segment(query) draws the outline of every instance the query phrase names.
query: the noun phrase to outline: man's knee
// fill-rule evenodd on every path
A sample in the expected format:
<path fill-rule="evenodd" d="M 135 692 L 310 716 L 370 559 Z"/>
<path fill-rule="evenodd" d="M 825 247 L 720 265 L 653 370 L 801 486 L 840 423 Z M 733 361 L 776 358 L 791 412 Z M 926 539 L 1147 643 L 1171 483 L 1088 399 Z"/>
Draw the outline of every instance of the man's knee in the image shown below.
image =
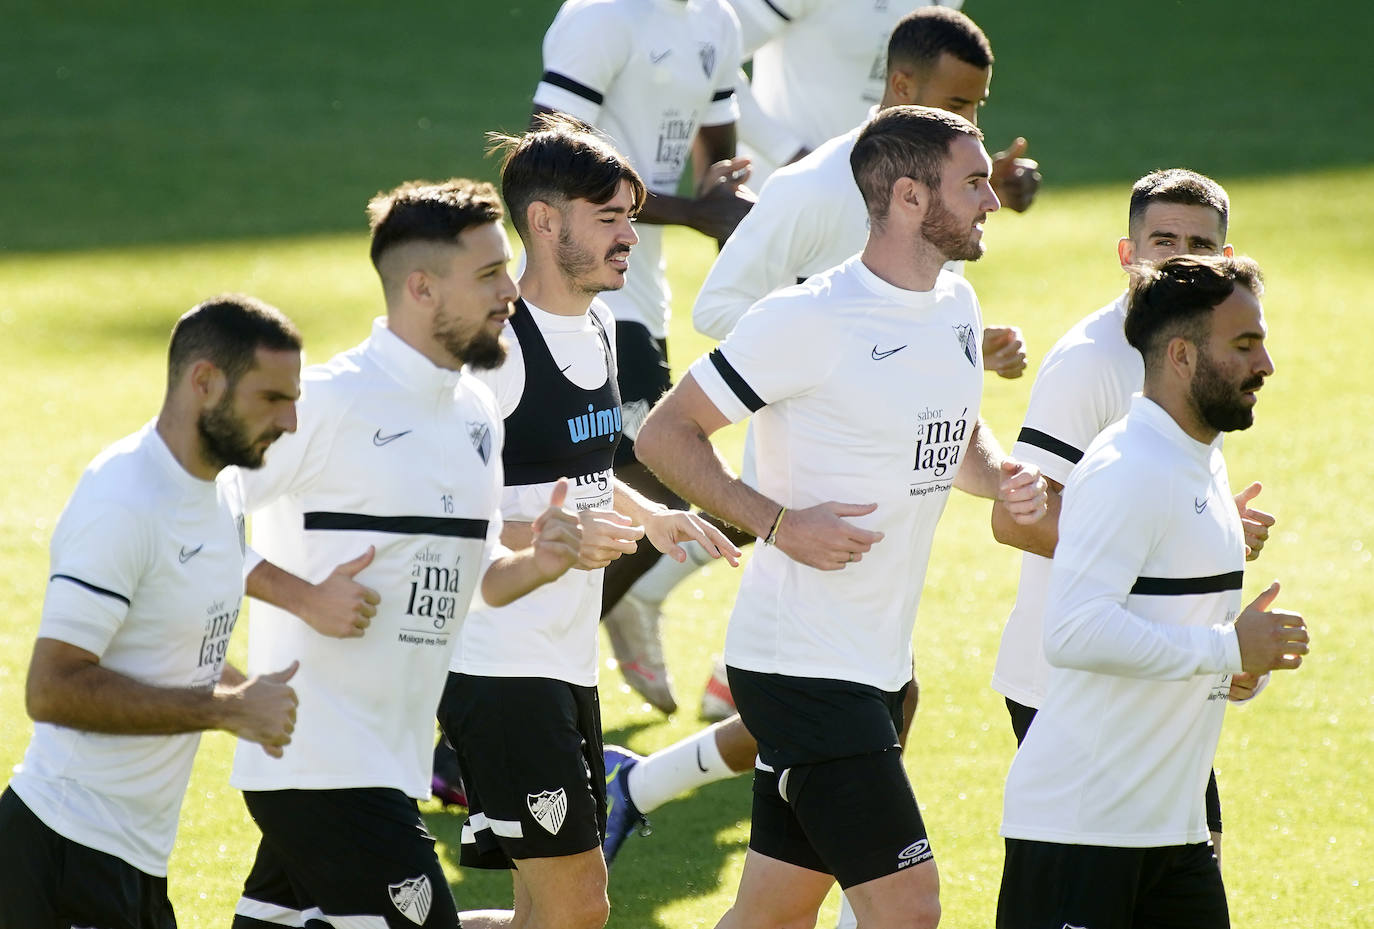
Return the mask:
<path fill-rule="evenodd" d="M 586 888 L 584 892 L 572 895 L 569 899 L 559 902 L 554 900 L 552 912 L 541 912 L 541 918 L 534 924 L 540 929 L 603 929 L 609 917 L 610 906 L 604 885 L 599 890 L 593 887 Z"/>

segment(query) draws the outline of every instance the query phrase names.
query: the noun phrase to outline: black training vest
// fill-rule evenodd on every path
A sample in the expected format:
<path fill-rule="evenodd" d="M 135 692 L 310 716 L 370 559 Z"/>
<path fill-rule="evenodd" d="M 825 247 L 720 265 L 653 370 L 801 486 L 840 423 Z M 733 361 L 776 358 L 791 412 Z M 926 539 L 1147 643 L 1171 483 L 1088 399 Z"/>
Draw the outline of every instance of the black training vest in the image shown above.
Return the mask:
<path fill-rule="evenodd" d="M 606 357 L 607 377 L 605 384 L 586 390 L 568 380 L 559 369 L 524 300 L 517 300 L 509 323 L 521 347 L 525 371 L 525 386 L 516 409 L 505 420 L 504 479 L 507 486 L 551 483 L 564 476 L 573 479 L 611 469 L 621 435 L 621 405 L 612 350 L 603 325 L 594 313 L 589 314 L 600 335 Z"/>

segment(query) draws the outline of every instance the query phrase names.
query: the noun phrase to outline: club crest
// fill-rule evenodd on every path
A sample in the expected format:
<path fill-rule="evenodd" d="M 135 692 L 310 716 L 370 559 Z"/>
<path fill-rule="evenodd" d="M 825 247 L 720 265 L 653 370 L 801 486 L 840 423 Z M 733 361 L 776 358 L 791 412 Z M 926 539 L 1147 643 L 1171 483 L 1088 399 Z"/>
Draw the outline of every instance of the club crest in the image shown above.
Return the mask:
<path fill-rule="evenodd" d="M 418 877 L 406 880 L 400 883 L 388 885 L 389 894 L 394 905 L 400 913 L 417 925 L 423 925 L 429 913 L 433 897 L 432 885 L 428 876 L 423 874 Z"/>
<path fill-rule="evenodd" d="M 565 789 L 559 788 L 553 791 L 543 791 L 538 794 L 527 794 L 527 806 L 537 822 L 548 832 L 555 835 L 560 831 L 566 817 L 568 804 Z"/>
<path fill-rule="evenodd" d="M 971 365 L 977 367 L 977 344 L 973 327 L 967 324 L 961 324 L 953 327 L 955 333 L 965 356 Z"/>
<path fill-rule="evenodd" d="M 491 450 L 491 435 L 489 425 L 485 422 L 467 422 L 468 432 L 474 448 L 481 458 L 484 464 L 489 462 Z"/>
<path fill-rule="evenodd" d="M 708 78 L 712 76 L 716 67 L 717 55 L 716 46 L 712 43 L 707 43 L 703 42 L 698 44 L 700 59 L 704 73 Z"/>

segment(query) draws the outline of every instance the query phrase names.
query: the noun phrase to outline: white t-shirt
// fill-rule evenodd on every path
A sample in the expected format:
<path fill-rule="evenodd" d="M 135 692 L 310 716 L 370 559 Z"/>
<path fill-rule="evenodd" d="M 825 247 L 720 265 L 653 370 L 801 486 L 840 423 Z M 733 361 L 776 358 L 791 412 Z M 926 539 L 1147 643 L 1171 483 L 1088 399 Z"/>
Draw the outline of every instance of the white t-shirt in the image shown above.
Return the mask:
<path fill-rule="evenodd" d="M 1037 466 L 1046 477 L 1066 485 L 1070 473 L 1097 434 L 1124 416 L 1143 385 L 1143 363 L 1139 352 L 1126 341 L 1124 333 L 1125 295 L 1080 321 L 1055 344 L 1042 363 L 1031 392 L 1027 413 L 1011 455 Z M 1041 706 L 1050 669 L 1043 652 L 1043 620 L 1052 559 L 1023 552 L 1017 599 L 1005 627 L 992 681 L 993 689 L 1027 707 Z"/>
<path fill-rule="evenodd" d="M 1207 841 L 1204 795 L 1222 723 L 1231 674 L 1242 669 L 1233 621 L 1240 611 L 1244 555 L 1243 531 L 1228 482 L 1219 439 L 1207 445 L 1188 437 L 1165 411 L 1147 398 L 1135 398 L 1125 419 L 1110 427 L 1091 444 L 1066 485 L 1046 614 L 1045 649 L 1052 663 L 1047 694 L 1007 777 L 1002 834 L 1011 838 L 1118 847 L 1160 847 Z"/>
<path fill-rule="evenodd" d="M 504 607 L 491 607 L 478 598 L 462 627 L 450 670 L 476 675 L 506 677 L 546 677 L 591 687 L 597 683 L 597 627 L 600 619 L 603 570 L 573 570 Z M 614 373 L 608 363 L 606 343 L 590 315 L 600 321 L 610 345 L 614 347 L 614 320 L 600 299 L 594 300 L 588 314 L 572 317 L 550 314 L 524 301 L 554 360 L 566 379 L 585 389 L 595 389 Z M 478 375 L 493 391 L 501 417 L 508 417 L 518 408 L 525 391 L 525 366 L 521 346 L 507 322 L 506 340 L 511 350 L 502 366 Z M 554 482 L 504 487 L 501 508 L 503 521 L 532 522 L 548 505 Z M 566 506 L 576 510 L 613 510 L 613 474 L 610 468 L 592 475 L 564 475 L 572 479 Z"/>
<path fill-rule="evenodd" d="M 249 639 L 249 672 L 273 672 L 298 659 L 301 667 L 291 682 L 299 698 L 294 736 L 281 759 L 270 758 L 255 744 L 239 742 L 230 783 L 243 790 L 391 787 L 423 800 L 429 796 L 435 714 L 461 623 L 499 539 L 502 423 L 489 390 L 469 373 L 440 369 L 390 331 L 380 318 L 366 342 L 304 373 L 298 432 L 281 438 L 268 453 L 264 468 L 244 475 L 256 552 L 286 570 L 316 583 L 375 544 L 376 558 L 355 579 L 381 594 L 377 614 L 362 638 L 336 639 L 319 634 L 295 616 L 265 604 L 254 604 Z"/>
<path fill-rule="evenodd" d="M 905 14 L 927 5 L 962 6 L 962 0 L 938 4 L 916 0 L 729 0 L 740 20 L 745 58 L 753 57 L 751 92 L 762 114 L 779 124 L 811 150 L 862 121 L 865 112 L 882 100 L 886 76 L 886 51 L 892 31 Z M 757 120 L 741 123 L 741 137 L 756 160 L 754 183 L 764 180 L 778 164 L 766 154 L 778 151 L 773 129 Z"/>
<path fill-rule="evenodd" d="M 886 535 L 861 561 L 836 572 L 822 572 L 793 561 L 776 548 L 760 546 L 745 571 L 727 634 L 726 661 L 732 666 L 760 672 L 847 680 L 894 692 L 910 680 L 912 631 L 935 527 L 978 419 L 981 390 L 980 311 L 972 288 L 962 277 L 942 272 L 931 292 L 909 292 L 880 280 L 857 258 L 757 303 L 716 351 L 692 365 L 691 374 L 721 413 L 735 423 L 753 414 L 759 490 L 789 508 L 801 509 L 826 501 L 879 504 L 875 513 L 849 521 Z"/>
<path fill-rule="evenodd" d="M 101 667 L 156 687 L 212 689 L 218 682 L 243 595 L 244 540 L 242 495 L 236 469 L 225 469 L 214 482 L 193 477 L 175 459 L 151 423 L 103 451 L 85 471 L 56 526 L 51 544 L 51 572 L 38 635 L 82 648 L 98 656 Z M 66 838 L 117 857 L 150 875 L 165 876 L 200 733 L 169 735 L 110 735 L 36 722 L 33 738 L 10 785 L 41 821 Z"/>
<path fill-rule="evenodd" d="M 534 104 L 575 116 L 605 132 L 641 176 L 649 190 L 674 195 L 699 127 L 733 123 L 739 116 L 734 90 L 740 51 L 738 21 L 723 0 L 567 0 L 545 35 L 543 46 L 544 73 L 534 95 Z M 641 223 L 624 289 L 601 295 L 619 321 L 644 324 L 655 338 L 666 338 L 670 299 L 662 248 L 662 226 Z"/>

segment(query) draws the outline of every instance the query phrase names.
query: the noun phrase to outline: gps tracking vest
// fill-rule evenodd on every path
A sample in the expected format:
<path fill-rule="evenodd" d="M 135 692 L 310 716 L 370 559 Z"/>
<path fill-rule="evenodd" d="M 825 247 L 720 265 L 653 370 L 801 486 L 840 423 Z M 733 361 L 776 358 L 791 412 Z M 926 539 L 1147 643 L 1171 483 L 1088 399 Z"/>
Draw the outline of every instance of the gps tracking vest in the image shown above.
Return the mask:
<path fill-rule="evenodd" d="M 505 419 L 506 431 L 503 462 L 507 486 L 551 483 L 562 477 L 575 478 L 610 470 L 621 435 L 621 406 L 612 351 L 604 328 L 595 314 L 588 314 L 600 335 L 606 359 L 607 377 L 602 386 L 584 390 L 564 377 L 552 356 L 542 334 L 523 300 L 517 300 L 509 323 L 521 347 L 525 370 L 525 385 L 517 408 Z"/>

